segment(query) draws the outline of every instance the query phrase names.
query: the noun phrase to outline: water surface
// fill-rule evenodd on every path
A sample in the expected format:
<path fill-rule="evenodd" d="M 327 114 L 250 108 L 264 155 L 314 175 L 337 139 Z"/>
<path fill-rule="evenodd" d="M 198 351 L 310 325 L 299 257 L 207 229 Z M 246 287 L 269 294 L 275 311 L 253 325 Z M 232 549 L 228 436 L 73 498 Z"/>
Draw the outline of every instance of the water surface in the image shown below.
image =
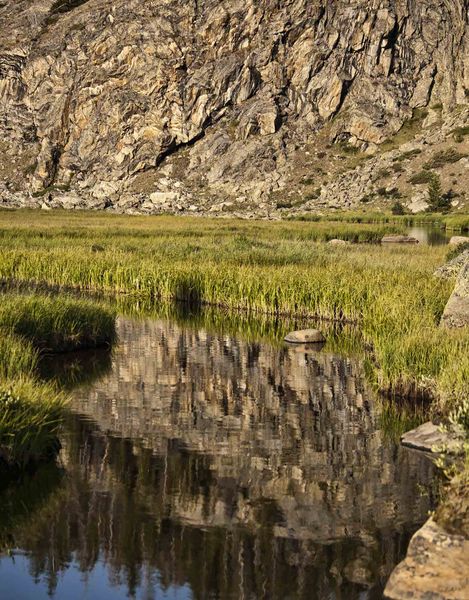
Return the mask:
<path fill-rule="evenodd" d="M 359 360 L 267 341 L 258 342 L 204 328 L 169 321 L 119 319 L 119 345 L 112 356 L 88 355 L 89 361 L 80 369 L 80 357 L 69 358 L 78 368 L 52 364 L 62 378 L 71 371 L 76 373 L 71 413 L 63 430 L 60 465 L 47 465 L 18 484 L 0 492 L 3 510 L 0 519 L 0 599 L 5 600 L 53 598 L 61 599 L 172 598 L 177 599 L 238 598 L 379 599 L 390 572 L 404 556 L 410 536 L 422 524 L 432 506 L 432 492 L 435 473 L 432 463 L 420 454 L 401 448 L 384 428 L 380 404 L 367 387 Z"/>

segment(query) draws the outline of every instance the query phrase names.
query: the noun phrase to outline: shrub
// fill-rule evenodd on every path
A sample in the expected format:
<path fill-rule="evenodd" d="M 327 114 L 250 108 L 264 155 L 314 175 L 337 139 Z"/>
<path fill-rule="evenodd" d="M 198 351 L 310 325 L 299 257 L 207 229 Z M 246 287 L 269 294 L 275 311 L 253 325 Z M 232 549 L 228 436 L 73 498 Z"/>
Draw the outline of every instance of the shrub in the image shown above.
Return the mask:
<path fill-rule="evenodd" d="M 396 162 L 392 165 L 392 169 L 394 173 L 401 173 L 405 171 L 405 170 L 401 163 L 400 162 Z"/>
<path fill-rule="evenodd" d="M 461 143 L 464 141 L 465 137 L 469 135 L 469 126 L 464 126 L 466 127 L 461 127 L 454 129 L 451 133 L 453 134 L 453 138 L 456 143 Z"/>
<path fill-rule="evenodd" d="M 422 150 L 418 149 L 414 149 L 403 153 L 394 159 L 394 162 L 401 162 L 415 157 L 421 154 Z"/>
<path fill-rule="evenodd" d="M 433 154 L 432 158 L 428 162 L 424 164 L 424 168 L 429 169 L 433 169 L 440 168 L 448 164 L 456 163 L 467 155 L 459 152 L 453 148 L 448 148 L 450 149 L 440 151 Z"/>
<path fill-rule="evenodd" d="M 409 178 L 408 182 L 412 184 L 427 184 L 431 182 L 433 178 L 433 176 L 432 172 L 425 170 L 424 170 Z"/>
<path fill-rule="evenodd" d="M 450 209 L 451 205 L 451 198 L 450 193 L 444 194 L 442 193 L 441 182 L 439 176 L 435 174 L 432 174 L 432 178 L 430 182 L 428 187 L 429 199 L 429 203 L 428 212 L 446 212 Z"/>
<path fill-rule="evenodd" d="M 386 178 L 390 176 L 391 174 L 392 173 L 388 170 L 383 168 L 384 169 L 380 169 L 377 173 L 378 178 Z"/>
<path fill-rule="evenodd" d="M 391 209 L 391 211 L 393 215 L 404 215 L 405 213 L 405 208 L 403 204 L 399 201 L 396 201 L 393 205 Z"/>

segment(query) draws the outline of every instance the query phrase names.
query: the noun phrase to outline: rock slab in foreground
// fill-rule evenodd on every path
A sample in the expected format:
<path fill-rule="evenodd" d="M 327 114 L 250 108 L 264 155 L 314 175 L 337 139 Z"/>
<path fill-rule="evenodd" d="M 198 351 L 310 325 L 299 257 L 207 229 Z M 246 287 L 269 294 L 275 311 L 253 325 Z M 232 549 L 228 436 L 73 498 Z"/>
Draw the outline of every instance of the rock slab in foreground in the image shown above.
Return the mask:
<path fill-rule="evenodd" d="M 301 344 L 316 343 L 323 343 L 326 341 L 324 336 L 319 330 L 315 329 L 308 329 L 306 330 L 302 330 L 289 333 L 285 338 L 285 341 L 289 343 Z"/>
<path fill-rule="evenodd" d="M 459 453 L 462 449 L 462 443 L 460 439 L 456 438 L 449 433 L 442 430 L 441 427 L 431 422 L 427 422 L 416 428 L 405 433 L 401 438 L 401 443 L 405 446 L 415 449 L 428 452 L 438 452 L 444 447 L 446 452 Z"/>
<path fill-rule="evenodd" d="M 449 242 L 449 245 L 453 245 L 457 246 L 461 244 L 469 243 L 469 237 L 465 236 L 452 236 Z"/>
<path fill-rule="evenodd" d="M 384 236 L 381 241 L 384 243 L 411 244 L 419 244 L 419 240 L 415 238 L 410 236 L 400 235 L 391 235 L 387 236 Z"/>
<path fill-rule="evenodd" d="M 394 570 L 386 586 L 384 596 L 390 600 L 467 600 L 469 596 L 469 540 L 462 536 L 449 534 L 430 518 L 421 529 L 415 533 L 410 543 L 407 556 Z"/>
<path fill-rule="evenodd" d="M 448 328 L 460 328 L 469 326 L 469 261 L 467 261 L 460 271 L 455 288 L 444 310 L 441 322 L 441 326 Z"/>
<path fill-rule="evenodd" d="M 444 279 L 449 279 L 455 277 L 459 274 L 466 263 L 469 263 L 469 249 L 464 251 L 453 259 L 448 262 L 440 267 L 435 271 L 434 276 Z"/>

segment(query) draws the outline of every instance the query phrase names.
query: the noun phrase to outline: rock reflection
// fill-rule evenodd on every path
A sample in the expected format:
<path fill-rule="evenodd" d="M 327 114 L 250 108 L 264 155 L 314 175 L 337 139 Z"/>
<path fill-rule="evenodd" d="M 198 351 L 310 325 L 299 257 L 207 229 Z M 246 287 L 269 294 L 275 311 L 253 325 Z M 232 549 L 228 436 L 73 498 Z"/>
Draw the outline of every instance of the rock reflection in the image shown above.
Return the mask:
<path fill-rule="evenodd" d="M 162 587 L 189 585 L 195 598 L 380 598 L 386 578 L 405 552 L 409 536 L 424 521 L 432 499 L 420 489 L 430 489 L 434 471 L 429 461 L 390 442 L 379 429 L 379 409 L 365 384 L 359 362 L 303 349 L 244 342 L 167 322 L 119 320 L 120 344 L 113 356 L 112 371 L 89 389 L 74 392 L 73 410 L 63 442 L 62 460 L 67 474 L 52 510 L 35 516 L 33 525 L 16 533 L 17 545 L 31 553 L 31 572 L 45 577 L 52 592 L 59 573 L 75 561 L 83 572 L 90 572 L 99 560 L 107 565 L 110 585 L 125 582 L 131 595 L 153 599 L 152 577 L 156 574 Z"/>

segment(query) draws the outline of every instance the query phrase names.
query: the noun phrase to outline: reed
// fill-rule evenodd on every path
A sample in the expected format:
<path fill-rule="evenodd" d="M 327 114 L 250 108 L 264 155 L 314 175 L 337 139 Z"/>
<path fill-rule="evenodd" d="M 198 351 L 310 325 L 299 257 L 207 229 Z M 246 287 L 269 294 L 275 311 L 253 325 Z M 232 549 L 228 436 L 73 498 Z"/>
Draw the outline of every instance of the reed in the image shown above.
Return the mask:
<path fill-rule="evenodd" d="M 0 311 L 0 327 L 28 340 L 36 347 L 44 351 L 59 352 L 113 344 L 116 335 L 114 314 L 93 303 L 79 300 L 32 295 L 34 296 L 5 295 L 1 298 Z M 9 343 L 10 350 L 16 346 Z"/>
<path fill-rule="evenodd" d="M 57 436 L 63 403 L 63 398 L 53 385 L 39 384 L 26 376 L 13 381 L 3 380 L 0 384 L 0 472 L 14 468 L 23 468 L 29 464 L 37 462 L 53 455 L 58 449 L 58 441 Z"/>
<path fill-rule="evenodd" d="M 126 296 L 138 303 L 149 304 L 164 300 L 190 301 L 195 306 L 203 304 L 272 315 L 278 318 L 324 319 L 357 325 L 359 333 L 353 345 L 367 354 L 370 374 L 377 388 L 395 395 L 424 394 L 440 397 L 448 407 L 461 392 L 450 388 L 447 373 L 453 369 L 452 381 L 459 381 L 459 389 L 468 389 L 464 358 L 469 354 L 469 340 L 466 332 L 446 332 L 437 327 L 454 282 L 432 278 L 432 272 L 445 261 L 445 247 L 383 247 L 377 244 L 363 243 L 342 247 L 325 245 L 324 241 L 332 237 L 374 242 L 387 230 L 387 226 L 318 222 L 268 222 L 165 217 L 131 217 L 50 212 L 45 214 L 9 213 L 0 220 L 0 277 L 4 280 L 56 286 Z"/>
<path fill-rule="evenodd" d="M 40 355 L 46 352 L 57 352 L 112 343 L 116 336 L 114 312 L 95 303 L 72 299 L 41 296 L 26 296 L 3 294 L 0 298 L 0 472 L 11 472 L 52 456 L 58 449 L 57 435 L 65 398 L 54 383 L 46 383 L 39 378 Z"/>

